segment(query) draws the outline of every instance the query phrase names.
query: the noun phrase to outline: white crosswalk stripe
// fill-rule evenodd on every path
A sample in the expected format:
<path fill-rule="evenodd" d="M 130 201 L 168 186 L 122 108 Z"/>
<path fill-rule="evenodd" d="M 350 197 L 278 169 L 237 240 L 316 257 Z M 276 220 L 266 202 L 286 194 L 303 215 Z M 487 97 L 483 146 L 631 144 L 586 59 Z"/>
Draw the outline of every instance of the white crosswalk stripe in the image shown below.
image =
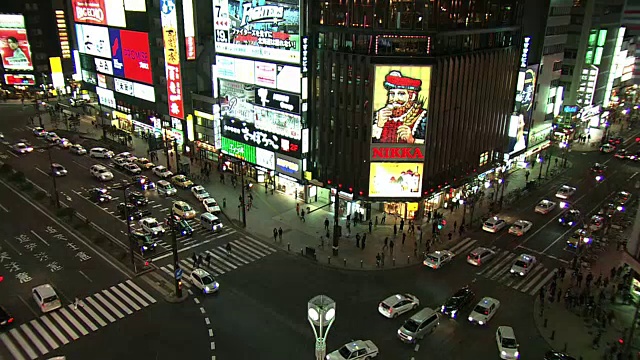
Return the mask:
<path fill-rule="evenodd" d="M 9 360 L 19 360 L 36 359 L 66 344 L 79 339 L 108 324 L 116 321 L 116 317 L 121 319 L 153 304 L 157 301 L 138 285 L 131 280 L 121 283 L 87 297 L 80 301 L 77 308 L 72 304 L 48 313 L 12 329 L 5 333 L 0 334 L 0 346 L 4 346 L 10 355 Z"/>
<path fill-rule="evenodd" d="M 558 270 L 555 268 L 550 271 L 546 266 L 539 262 L 534 264 L 525 276 L 520 276 L 512 274 L 510 270 L 518 254 L 512 253 L 506 250 L 500 251 L 494 249 L 497 253 L 495 257 L 488 262 L 484 264 L 480 271 L 475 274 L 478 275 L 532 296 L 537 294 L 538 290 L 550 281 Z"/>
<path fill-rule="evenodd" d="M 245 235 L 244 237 L 230 241 L 231 247 L 231 253 L 228 253 L 224 245 L 211 247 L 211 248 L 200 252 L 198 255 L 202 256 L 202 263 L 198 266 L 215 276 L 219 276 L 259 260 L 276 252 L 278 250 Z M 183 283 L 188 289 L 193 286 L 189 281 L 189 275 L 194 269 L 193 259 L 189 258 L 180 260 L 180 267 L 184 270 Z M 173 264 L 168 264 L 159 268 L 164 273 L 173 279 L 175 270 Z M 211 259 L 210 264 L 205 260 L 208 255 Z"/>
<path fill-rule="evenodd" d="M 470 238 L 465 238 L 449 249 L 448 250 L 455 254 L 460 254 L 464 252 L 467 249 L 474 245 L 477 241 L 478 240 L 473 240 Z"/>
<path fill-rule="evenodd" d="M 190 236 L 177 236 L 177 241 L 181 247 L 185 247 L 200 243 L 207 243 L 217 239 L 223 238 L 229 235 L 236 233 L 236 231 L 230 227 L 224 227 L 221 231 L 213 232 L 203 228 L 200 225 L 197 221 L 192 219 L 187 221 L 192 227 L 194 231 L 194 235 L 197 234 L 197 238 Z M 169 233 L 165 237 L 156 241 L 158 245 L 167 249 L 171 249 L 171 238 Z"/>

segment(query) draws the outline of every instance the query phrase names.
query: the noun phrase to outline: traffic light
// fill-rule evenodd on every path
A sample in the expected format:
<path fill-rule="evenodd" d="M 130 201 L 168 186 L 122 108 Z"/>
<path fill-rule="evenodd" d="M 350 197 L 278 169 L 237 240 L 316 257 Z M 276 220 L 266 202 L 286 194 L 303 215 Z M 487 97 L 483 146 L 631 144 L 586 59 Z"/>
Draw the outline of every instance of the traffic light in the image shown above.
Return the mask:
<path fill-rule="evenodd" d="M 446 220 L 442 219 L 437 223 L 437 226 L 438 230 L 442 230 L 446 224 Z"/>

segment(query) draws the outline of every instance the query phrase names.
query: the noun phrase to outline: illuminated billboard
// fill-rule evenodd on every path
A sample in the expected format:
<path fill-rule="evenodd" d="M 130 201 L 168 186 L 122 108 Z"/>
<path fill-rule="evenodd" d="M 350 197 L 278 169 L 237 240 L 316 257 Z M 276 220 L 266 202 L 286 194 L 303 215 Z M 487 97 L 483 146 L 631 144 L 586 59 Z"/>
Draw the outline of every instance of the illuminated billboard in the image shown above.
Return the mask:
<path fill-rule="evenodd" d="M 5 74 L 4 76 L 5 84 L 8 85 L 19 85 L 23 86 L 30 85 L 35 85 L 35 76 L 30 74 Z"/>
<path fill-rule="evenodd" d="M 300 67 L 287 65 L 281 65 L 245 59 L 240 59 L 217 55 L 216 60 L 215 68 L 217 78 L 232 80 L 248 84 L 252 84 L 299 94 L 301 93 L 301 81 L 294 81 L 301 78 L 301 72 Z"/>
<path fill-rule="evenodd" d="M 384 163 L 370 163 L 369 197 L 399 198 L 414 197 L 420 197 L 422 183 L 423 163 L 393 163 L 388 162 Z"/>
<path fill-rule="evenodd" d="M 272 133 L 267 131 L 257 129 L 254 124 L 238 121 L 231 119 L 224 119 L 222 122 L 222 135 L 228 138 L 248 144 L 257 147 L 296 157 L 301 157 L 301 144 L 300 140 L 292 140 Z"/>
<path fill-rule="evenodd" d="M 373 102 L 374 114 L 372 124 L 372 143 L 424 144 L 425 140 L 428 117 L 428 98 L 430 89 L 431 73 L 431 66 L 426 66 L 377 65 L 375 69 L 375 78 Z"/>
<path fill-rule="evenodd" d="M 8 70 L 33 70 L 33 66 L 32 62 L 31 53 L 24 22 L 24 18 L 22 15 L 4 14 L 0 16 L 0 53 L 4 68 Z"/>
<path fill-rule="evenodd" d="M 267 0 L 255 1 L 223 0 L 213 0 L 214 22 L 214 37 L 216 52 L 234 55 L 265 59 L 276 61 L 296 64 L 300 62 L 300 17 L 299 0 Z"/>
<path fill-rule="evenodd" d="M 161 0 L 161 21 L 163 33 L 165 64 L 169 113 L 172 116 L 180 119 L 184 119 L 184 103 L 182 91 L 180 56 L 179 52 L 177 11 L 175 3 L 175 0 Z"/>
<path fill-rule="evenodd" d="M 150 55 L 148 33 L 127 30 L 109 29 L 111 56 L 113 63 L 113 74 L 131 80 L 143 82 L 149 84 L 153 83 L 152 71 L 150 61 Z"/>
<path fill-rule="evenodd" d="M 76 24 L 76 34 L 78 45 L 78 51 L 81 53 L 109 59 L 111 58 L 109 35 L 109 29 L 105 27 L 80 24 Z"/>
<path fill-rule="evenodd" d="M 123 0 L 72 0 L 72 4 L 75 23 L 83 23 L 105 25 L 119 27 L 126 27 L 125 10 Z"/>
<path fill-rule="evenodd" d="M 196 58 L 195 26 L 193 0 L 183 0 L 182 4 L 183 6 L 184 35 L 185 39 L 185 54 L 186 60 L 195 60 Z"/>
<path fill-rule="evenodd" d="M 256 163 L 256 148 L 252 146 L 224 137 L 221 137 L 221 149 L 222 153 L 253 163 Z"/>

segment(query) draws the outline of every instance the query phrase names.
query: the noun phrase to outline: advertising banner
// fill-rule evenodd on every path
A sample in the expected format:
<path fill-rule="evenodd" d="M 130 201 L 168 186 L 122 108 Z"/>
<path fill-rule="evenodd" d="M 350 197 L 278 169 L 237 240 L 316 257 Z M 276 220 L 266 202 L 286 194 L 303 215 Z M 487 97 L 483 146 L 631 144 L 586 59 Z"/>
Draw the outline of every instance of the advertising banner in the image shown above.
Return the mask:
<path fill-rule="evenodd" d="M 185 41 L 185 56 L 187 60 L 195 60 L 196 56 L 195 35 L 195 24 L 194 15 L 193 0 L 182 0 L 183 10 L 184 31 Z"/>
<path fill-rule="evenodd" d="M 139 12 L 146 12 L 146 1 L 144 0 L 124 0 L 124 7 L 126 11 Z"/>
<path fill-rule="evenodd" d="M 90 25 L 76 24 L 76 33 L 78 44 L 78 48 L 79 52 L 86 54 L 109 59 L 111 58 L 109 35 L 109 28 Z"/>
<path fill-rule="evenodd" d="M 263 86 L 271 88 L 276 88 L 276 76 L 277 78 L 276 64 L 270 63 L 259 62 L 255 61 L 255 79 L 254 84 L 259 86 Z"/>
<path fill-rule="evenodd" d="M 397 145 L 389 144 L 374 144 L 371 148 L 371 161 L 374 162 L 384 161 L 401 162 L 424 162 L 425 158 L 424 154 L 425 152 L 425 147 L 420 145 L 407 147 L 407 146 L 398 147 Z"/>
<path fill-rule="evenodd" d="M 94 58 L 95 66 L 97 71 L 105 74 L 112 75 L 113 75 L 113 70 L 112 61 L 104 59 L 96 58 Z"/>
<path fill-rule="evenodd" d="M 150 52 L 148 34 L 143 32 L 124 30 L 120 30 L 120 36 L 122 51 L 121 51 L 124 67 L 124 77 L 130 80 L 143 82 L 149 84 L 153 84 L 152 71 L 150 61 Z"/>
<path fill-rule="evenodd" d="M 8 85 L 19 85 L 23 86 L 30 85 L 35 85 L 35 76 L 30 74 L 5 74 L 4 76 L 5 84 Z"/>
<path fill-rule="evenodd" d="M 248 145 L 242 143 L 225 137 L 221 137 L 221 150 L 223 153 L 255 164 L 256 162 L 256 151 L 255 147 Z"/>
<path fill-rule="evenodd" d="M 116 92 L 128 95 L 130 96 L 134 96 L 134 87 L 133 82 L 116 78 L 114 78 L 114 87 Z"/>
<path fill-rule="evenodd" d="M 395 198 L 420 197 L 422 184 L 423 163 L 370 163 L 369 197 L 374 197 Z"/>
<path fill-rule="evenodd" d="M 184 107 L 182 89 L 180 59 L 178 38 L 177 31 L 178 26 L 176 5 L 174 0 L 161 0 L 161 21 L 163 33 L 165 64 L 167 87 L 169 114 L 180 119 L 184 119 Z"/>
<path fill-rule="evenodd" d="M 375 78 L 373 102 L 374 113 L 372 131 L 372 143 L 425 144 L 426 129 L 428 118 L 428 98 L 430 90 L 431 72 L 431 66 L 426 66 L 377 65 L 375 69 Z"/>
<path fill-rule="evenodd" d="M 272 109 L 298 114 L 300 113 L 300 100 L 299 96 L 287 94 L 260 87 L 255 87 L 255 97 L 258 105 Z"/>
<path fill-rule="evenodd" d="M 96 94 L 98 95 L 99 103 L 102 105 L 112 108 L 116 109 L 116 103 L 113 91 L 99 87 L 96 87 Z"/>
<path fill-rule="evenodd" d="M 288 63 L 300 63 L 300 17 L 299 0 L 265 0 L 249 2 L 237 0 L 213 0 L 214 22 L 214 37 L 216 52 L 234 55 L 265 59 Z"/>
<path fill-rule="evenodd" d="M 30 47 L 27 37 L 27 33 L 24 27 L 24 18 L 20 15 L 3 15 L 0 19 L 0 21 L 7 20 L 4 22 L 0 22 L 0 53 L 4 68 L 8 70 L 33 70 L 33 66 L 32 61 Z M 22 28 L 9 28 L 9 26 L 19 25 L 22 21 Z"/>
<path fill-rule="evenodd" d="M 231 119 L 224 119 L 222 123 L 222 135 L 226 137 L 249 145 L 274 151 L 299 158 L 301 155 L 301 144 L 299 140 L 291 140 L 266 131 L 257 129 L 253 124 L 239 121 L 235 121 Z"/>
<path fill-rule="evenodd" d="M 103 88 L 107 88 L 107 83 L 106 76 L 102 74 L 97 74 L 98 84 L 98 86 Z"/>
<path fill-rule="evenodd" d="M 275 170 L 275 152 L 259 148 L 256 148 L 256 165 L 261 166 L 269 170 Z"/>
<path fill-rule="evenodd" d="M 84 23 L 104 25 L 119 27 L 126 27 L 125 9 L 124 8 L 123 0 L 72 0 L 72 4 L 75 23 Z"/>
<path fill-rule="evenodd" d="M 111 28 L 107 31 L 109 32 L 111 57 L 113 65 L 113 75 L 121 77 L 125 77 L 124 63 L 122 45 L 121 47 L 122 41 L 120 37 L 120 30 Z"/>
<path fill-rule="evenodd" d="M 302 179 L 302 161 L 288 156 L 276 154 L 276 170 L 278 173 L 286 175 L 294 178 L 300 180 Z"/>
<path fill-rule="evenodd" d="M 509 144 L 507 150 L 507 154 L 513 154 L 523 150 L 527 147 L 529 132 L 531 125 L 537 73 L 539 65 L 535 64 L 530 66 L 523 70 L 521 70 L 521 74 L 517 88 L 516 101 L 516 109 L 515 114 L 511 116 L 508 132 L 509 140 Z"/>
<path fill-rule="evenodd" d="M 134 92 L 134 96 L 137 98 L 151 102 L 155 102 L 156 100 L 154 87 L 152 86 L 147 85 L 139 83 L 134 83 L 133 86 Z"/>

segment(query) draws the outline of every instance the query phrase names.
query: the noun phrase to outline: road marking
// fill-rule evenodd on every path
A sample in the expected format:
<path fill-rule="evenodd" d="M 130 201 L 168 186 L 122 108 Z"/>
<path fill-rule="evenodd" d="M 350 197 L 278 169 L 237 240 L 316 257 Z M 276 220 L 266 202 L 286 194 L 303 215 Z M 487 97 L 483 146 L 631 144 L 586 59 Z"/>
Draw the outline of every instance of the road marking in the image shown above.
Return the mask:
<path fill-rule="evenodd" d="M 151 303 L 156 303 L 156 300 L 148 294 L 136 284 L 132 281 L 131 280 L 127 280 L 126 283 L 130 286 L 137 291 Z"/>
<path fill-rule="evenodd" d="M 194 302 L 197 304 L 200 304 L 200 302 L 198 298 L 196 298 L 198 297 L 194 298 Z"/>
<path fill-rule="evenodd" d="M 214 333 L 213 335 L 213 330 L 212 329 L 208 329 L 209 335 L 211 337 L 213 337 Z"/>
<path fill-rule="evenodd" d="M 75 314 L 93 331 L 97 331 L 98 327 L 85 316 L 81 311 L 77 311 L 77 309 L 73 309 L 75 310 Z M 71 306 L 70 304 L 68 308 L 71 309 L 72 304 Z"/>
<path fill-rule="evenodd" d="M 470 239 L 472 238 L 468 237 L 458 242 L 457 244 L 447 250 L 455 253 L 456 253 L 457 249 L 465 245 L 470 242 L 474 243 L 477 242 Z"/>
<path fill-rule="evenodd" d="M 210 325 L 210 319 L 207 317 L 204 318 L 206 325 Z"/>
<path fill-rule="evenodd" d="M 29 321 L 32 326 L 47 343 L 53 350 L 57 349 L 59 346 L 53 339 L 45 329 L 34 319 L 34 320 Z"/>
<path fill-rule="evenodd" d="M 69 312 L 66 308 L 61 308 L 60 311 L 70 323 L 76 327 L 82 334 L 82 335 L 86 335 L 89 333 L 86 328 L 79 323 Z"/>
<path fill-rule="evenodd" d="M 81 270 L 78 270 L 78 272 L 90 282 L 94 282 Z"/>
<path fill-rule="evenodd" d="M 534 295 L 538 292 L 539 292 L 540 288 L 542 288 L 555 274 L 555 273 L 559 270 L 555 269 L 553 271 L 549 273 L 545 279 L 536 286 L 529 294 L 533 296 Z M 527 289 L 523 289 L 520 291 L 525 292 L 526 292 Z"/>
<path fill-rule="evenodd" d="M 65 345 L 69 343 L 69 340 L 61 333 L 59 329 L 55 327 L 51 321 L 45 316 L 42 316 L 40 319 L 63 344 L 65 344 Z"/>
<path fill-rule="evenodd" d="M 200 310 L 202 314 L 205 314 L 206 312 L 207 311 L 203 308 L 205 307 L 200 307 Z"/>
<path fill-rule="evenodd" d="M 22 348 L 28 355 L 31 359 L 36 359 L 39 357 L 36 353 L 31 347 L 20 333 L 14 328 L 9 331 L 10 333 L 13 337 L 19 344 Z"/>
<path fill-rule="evenodd" d="M 118 299 L 112 294 L 106 290 L 102 290 L 102 293 L 107 297 L 119 307 L 129 315 L 133 314 L 133 311 L 127 307 Z"/>
<path fill-rule="evenodd" d="M 116 308 L 104 298 L 101 294 L 97 293 L 93 295 L 96 299 L 97 299 L 104 305 L 114 314 L 120 319 L 124 318 L 124 314 L 123 314 Z"/>
<path fill-rule="evenodd" d="M 41 173 L 48 177 L 50 177 L 50 175 L 42 170 L 38 167 L 36 165 L 35 169 Z"/>
<path fill-rule="evenodd" d="M 1 204 L 0 205 L 0 209 L 1 209 L 6 212 L 9 212 L 9 210 Z"/>
<path fill-rule="evenodd" d="M 76 341 L 79 337 L 75 331 L 65 322 L 64 321 L 57 312 L 51 312 L 50 315 L 63 329 L 68 334 Z"/>
<path fill-rule="evenodd" d="M 14 357 L 17 360 L 26 360 L 19 351 L 15 345 L 10 339 L 7 334 L 3 333 L 1 334 L 0 335 L 0 339 L 5 345 L 10 352 Z"/>
<path fill-rule="evenodd" d="M 81 167 L 88 170 L 90 168 L 74 160 L 72 160 L 72 162 Z"/>
<path fill-rule="evenodd" d="M 49 246 L 51 245 L 46 241 L 33 230 L 29 231 L 37 238 L 46 245 Z"/>
<path fill-rule="evenodd" d="M 164 206 L 161 204 L 156 204 L 158 205 L 153 205 L 152 207 L 153 209 L 158 208 Z"/>
<path fill-rule="evenodd" d="M 138 303 L 145 307 L 149 306 L 149 304 L 141 298 L 134 292 L 130 289 L 126 287 L 123 283 L 119 283 L 118 286 L 129 295 L 139 302 Z"/>
<path fill-rule="evenodd" d="M 86 300 L 108 320 L 112 323 L 116 321 L 114 317 L 109 313 L 101 306 L 91 297 L 87 297 Z"/>
<path fill-rule="evenodd" d="M 99 325 L 103 327 L 107 325 L 107 323 L 99 316 L 89 307 L 86 306 L 82 308 L 86 311 Z M 93 328 L 90 324 L 89 326 L 93 329 Z M 81 314 L 81 312 L 79 312 L 77 313 Z M 90 320 L 89 323 L 91 323 Z"/>
<path fill-rule="evenodd" d="M 4 240 L 6 244 L 14 250 L 17 254 L 22 255 L 22 253 L 18 250 L 6 239 Z"/>
<path fill-rule="evenodd" d="M 211 350 L 215 350 L 215 342 L 212 341 L 210 344 L 210 348 Z"/>
<path fill-rule="evenodd" d="M 113 286 L 110 289 L 123 300 L 137 311 L 141 310 L 140 306 L 139 306 L 134 302 L 123 294 L 117 287 Z"/>

